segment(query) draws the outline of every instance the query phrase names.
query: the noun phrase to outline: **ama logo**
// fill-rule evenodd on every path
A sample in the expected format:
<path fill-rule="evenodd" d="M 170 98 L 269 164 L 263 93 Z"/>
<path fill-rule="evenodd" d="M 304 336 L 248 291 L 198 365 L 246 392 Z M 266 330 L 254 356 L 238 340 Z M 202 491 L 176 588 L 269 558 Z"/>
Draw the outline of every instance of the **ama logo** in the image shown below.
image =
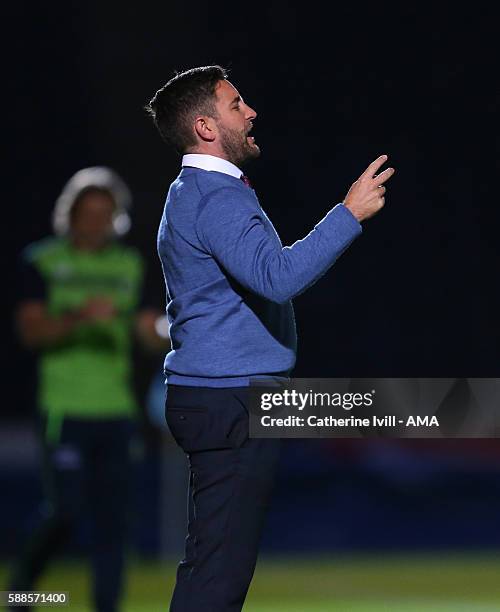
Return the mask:
<path fill-rule="evenodd" d="M 439 422 L 436 416 L 431 416 L 425 415 L 427 416 L 409 416 L 406 422 L 406 426 L 420 427 L 421 426 L 428 427 L 432 427 L 434 426 L 439 427 Z"/>

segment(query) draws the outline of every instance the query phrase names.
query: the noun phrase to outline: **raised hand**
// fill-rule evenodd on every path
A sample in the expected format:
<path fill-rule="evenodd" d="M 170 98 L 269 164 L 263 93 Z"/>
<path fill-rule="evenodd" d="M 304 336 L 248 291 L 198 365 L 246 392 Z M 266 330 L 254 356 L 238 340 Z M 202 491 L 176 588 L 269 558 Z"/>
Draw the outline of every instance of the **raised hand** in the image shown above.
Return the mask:
<path fill-rule="evenodd" d="M 372 162 L 355 183 L 350 188 L 343 203 L 360 222 L 370 218 L 378 212 L 385 204 L 385 196 L 386 188 L 384 184 L 395 172 L 394 168 L 388 168 L 376 176 L 376 173 L 389 157 L 386 155 L 382 155 Z"/>

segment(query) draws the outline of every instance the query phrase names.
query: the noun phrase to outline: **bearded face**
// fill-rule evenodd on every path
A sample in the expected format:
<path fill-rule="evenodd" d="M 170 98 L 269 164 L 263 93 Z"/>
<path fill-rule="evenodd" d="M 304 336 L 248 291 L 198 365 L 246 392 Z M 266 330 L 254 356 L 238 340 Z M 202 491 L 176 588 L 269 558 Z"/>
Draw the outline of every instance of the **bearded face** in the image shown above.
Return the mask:
<path fill-rule="evenodd" d="M 253 136 L 249 135 L 253 127 L 253 120 L 256 116 L 256 112 L 245 103 L 234 86 L 225 80 L 220 82 L 216 94 L 217 98 L 216 107 L 218 116 L 215 120 L 217 127 L 219 143 L 226 158 L 235 165 L 240 166 L 260 155 L 260 150 Z"/>
<path fill-rule="evenodd" d="M 228 160 L 237 166 L 240 167 L 249 161 L 256 158 L 260 155 L 260 149 L 255 142 L 255 137 L 248 135 L 252 128 L 252 124 L 246 129 L 237 129 L 228 127 L 218 123 L 222 148 Z"/>

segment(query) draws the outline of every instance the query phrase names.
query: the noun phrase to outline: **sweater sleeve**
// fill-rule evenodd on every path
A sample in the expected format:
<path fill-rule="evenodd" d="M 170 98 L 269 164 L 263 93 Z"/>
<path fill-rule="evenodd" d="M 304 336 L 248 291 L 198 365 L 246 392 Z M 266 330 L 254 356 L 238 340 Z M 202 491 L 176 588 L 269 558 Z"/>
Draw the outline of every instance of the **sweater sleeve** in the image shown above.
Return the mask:
<path fill-rule="evenodd" d="M 242 194 L 242 190 L 235 188 L 223 188 L 209 194 L 201 201 L 197 221 L 197 233 L 201 243 L 220 265 L 242 285 L 253 292 L 276 303 L 284 303 L 300 294 L 319 279 L 361 232 L 361 226 L 349 210 L 342 203 L 336 206 L 303 238 L 290 246 L 282 247 L 276 235 L 268 229 L 270 224 L 252 195 Z"/>

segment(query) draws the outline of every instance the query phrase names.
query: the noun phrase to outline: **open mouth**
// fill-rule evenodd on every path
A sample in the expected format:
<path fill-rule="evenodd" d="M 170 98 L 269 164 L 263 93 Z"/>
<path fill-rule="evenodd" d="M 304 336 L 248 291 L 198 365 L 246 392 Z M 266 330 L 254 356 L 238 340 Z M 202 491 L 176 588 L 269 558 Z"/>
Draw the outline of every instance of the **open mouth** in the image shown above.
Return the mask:
<path fill-rule="evenodd" d="M 250 133 L 253 129 L 253 126 L 247 131 L 246 136 L 247 142 L 251 143 L 252 145 L 255 141 L 255 139 L 254 137 L 250 135 Z"/>

